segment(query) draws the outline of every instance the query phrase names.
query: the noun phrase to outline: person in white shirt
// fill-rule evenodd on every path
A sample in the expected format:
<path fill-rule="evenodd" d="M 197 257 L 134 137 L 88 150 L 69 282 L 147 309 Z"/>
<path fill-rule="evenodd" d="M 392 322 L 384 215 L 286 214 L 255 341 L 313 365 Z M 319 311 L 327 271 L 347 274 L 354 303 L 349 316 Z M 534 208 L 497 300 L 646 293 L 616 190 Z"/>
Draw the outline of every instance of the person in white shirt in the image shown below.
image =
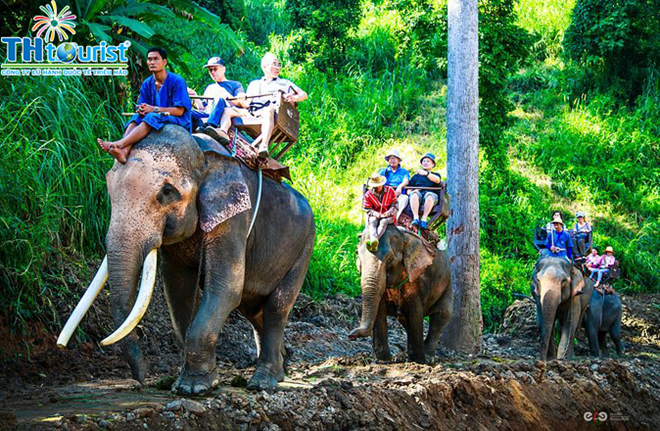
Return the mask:
<path fill-rule="evenodd" d="M 261 78 L 253 81 L 249 84 L 246 92 L 248 96 L 262 95 L 267 93 L 271 93 L 264 96 L 251 98 L 248 115 L 253 117 L 258 118 L 262 121 L 261 128 L 261 133 L 252 144 L 258 147 L 259 156 L 267 157 L 271 135 L 277 120 L 276 115 L 276 109 L 275 105 L 278 91 L 283 92 L 283 99 L 288 102 L 294 103 L 301 102 L 307 99 L 308 94 L 291 81 L 279 77 L 281 66 L 277 57 L 271 53 L 266 53 L 261 61 L 261 68 L 265 75 Z"/>

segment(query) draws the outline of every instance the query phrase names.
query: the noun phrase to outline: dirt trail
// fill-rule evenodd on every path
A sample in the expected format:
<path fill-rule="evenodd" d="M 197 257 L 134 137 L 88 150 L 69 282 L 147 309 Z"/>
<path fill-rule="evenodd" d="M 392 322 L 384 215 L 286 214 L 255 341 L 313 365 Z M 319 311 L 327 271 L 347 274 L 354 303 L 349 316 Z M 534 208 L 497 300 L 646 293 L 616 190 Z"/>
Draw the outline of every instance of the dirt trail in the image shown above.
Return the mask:
<path fill-rule="evenodd" d="M 660 421 L 660 307 L 660 295 L 625 297 L 624 336 L 628 354 L 620 359 L 593 360 L 585 356 L 588 351 L 583 341 L 577 346 L 578 360 L 537 362 L 533 304 L 528 301 L 517 301 L 508 309 L 501 334 L 486 334 L 481 356 L 459 355 L 439 348 L 435 365 L 405 363 L 406 335 L 397 323 L 390 321 L 390 344 L 396 360 L 391 365 L 374 362 L 369 339 L 350 343 L 346 338 L 359 316 L 360 301 L 340 295 L 316 304 L 303 295 L 299 298 L 287 328 L 286 340 L 293 353 L 283 387 L 275 392 L 248 392 L 243 388 L 252 373 L 256 352 L 249 323 L 234 313 L 222 332 L 217 350 L 222 379 L 220 388 L 207 398 L 186 399 L 170 394 L 168 377 L 176 375 L 179 361 L 163 297 L 159 291 L 139 331 L 152 371 L 144 388 L 130 379 L 129 370 L 114 347 L 103 351 L 96 342 L 110 332 L 107 296 L 102 297 L 83 326 L 88 342 L 73 341 L 67 350 L 54 348 L 55 335 L 34 327 L 30 338 L 35 344 L 28 361 L 24 356 L 4 360 L 0 382 L 0 429 L 204 429 L 312 430 L 325 429 L 436 429 L 443 430 L 576 429 L 658 429 Z M 0 349 L 19 348 L 6 333 Z"/>

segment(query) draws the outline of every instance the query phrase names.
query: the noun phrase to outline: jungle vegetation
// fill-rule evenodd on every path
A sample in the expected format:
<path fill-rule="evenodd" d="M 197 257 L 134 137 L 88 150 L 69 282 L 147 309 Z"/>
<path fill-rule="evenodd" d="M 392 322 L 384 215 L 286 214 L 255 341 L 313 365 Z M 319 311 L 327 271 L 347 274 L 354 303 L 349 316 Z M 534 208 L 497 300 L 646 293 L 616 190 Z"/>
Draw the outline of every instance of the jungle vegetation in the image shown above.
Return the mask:
<path fill-rule="evenodd" d="M 595 230 L 595 245 L 614 247 L 624 275 L 615 288 L 624 293 L 657 292 L 660 281 L 660 75 L 659 0 L 598 1 L 594 0 L 481 0 L 480 4 L 480 170 L 481 298 L 485 330 L 496 330 L 514 292 L 529 293 L 529 276 L 537 255 L 531 241 L 534 226 L 545 224 L 554 208 L 563 212 L 564 220 L 572 221 L 577 210 L 585 210 Z M 145 24 L 176 57 L 170 69 L 185 76 L 190 86 L 201 91 L 209 81 L 201 67 L 208 57 L 220 54 L 227 64 L 227 77 L 246 83 L 260 76 L 259 59 L 268 50 L 277 53 L 283 62 L 283 74 L 309 92 L 309 100 L 301 104 L 301 139 L 285 157 L 294 177 L 293 185 L 308 197 L 314 210 L 317 227 L 316 247 L 303 291 L 317 298 L 334 293 L 359 294 L 359 279 L 355 264 L 355 247 L 362 222 L 360 206 L 361 183 L 378 167 L 384 166 L 383 153 L 392 146 L 401 149 L 405 168 L 416 169 L 420 155 L 430 150 L 438 155 L 438 169 L 445 178 L 446 10 L 445 0 L 227 0 L 199 2 L 208 13 L 221 17 L 223 27 L 180 13 L 187 1 L 144 3 L 171 7 L 171 15 L 160 9 L 125 15 L 128 20 L 109 21 L 122 1 L 96 2 L 95 18 L 111 32 L 142 40 Z M 104 177 L 113 160 L 96 148 L 95 139 L 121 136 L 123 112 L 136 100 L 136 83 L 146 76 L 137 50 L 132 53 L 132 79 L 91 77 L 1 77 L 0 91 L 0 316 L 17 331 L 34 319 L 55 327 L 62 320 L 61 307 L 80 295 L 104 253 L 104 237 L 110 215 Z M 10 27 L 3 25 L 3 36 L 28 34 L 26 24 Z M 13 12 L 15 22 L 28 22 L 34 14 L 28 9 Z M 81 40 L 99 40 L 90 26 L 87 33 L 81 28 Z"/>

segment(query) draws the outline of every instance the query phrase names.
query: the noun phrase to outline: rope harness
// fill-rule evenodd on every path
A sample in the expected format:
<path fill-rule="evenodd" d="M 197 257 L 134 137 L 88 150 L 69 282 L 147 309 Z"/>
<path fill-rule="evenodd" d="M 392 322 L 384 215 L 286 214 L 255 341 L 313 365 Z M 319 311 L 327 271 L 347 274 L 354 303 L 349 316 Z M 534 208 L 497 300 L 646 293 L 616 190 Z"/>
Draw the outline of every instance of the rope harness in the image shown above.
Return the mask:
<path fill-rule="evenodd" d="M 407 275 L 402 282 L 401 282 L 397 285 L 393 287 L 389 287 L 389 289 L 394 289 L 399 290 L 403 285 L 409 281 L 409 277 Z"/>
<path fill-rule="evenodd" d="M 258 184 L 257 199 L 255 204 L 255 208 L 251 221 L 248 232 L 247 237 L 249 237 L 257 216 L 260 205 L 261 196 L 262 190 L 262 171 L 261 166 L 258 170 Z"/>

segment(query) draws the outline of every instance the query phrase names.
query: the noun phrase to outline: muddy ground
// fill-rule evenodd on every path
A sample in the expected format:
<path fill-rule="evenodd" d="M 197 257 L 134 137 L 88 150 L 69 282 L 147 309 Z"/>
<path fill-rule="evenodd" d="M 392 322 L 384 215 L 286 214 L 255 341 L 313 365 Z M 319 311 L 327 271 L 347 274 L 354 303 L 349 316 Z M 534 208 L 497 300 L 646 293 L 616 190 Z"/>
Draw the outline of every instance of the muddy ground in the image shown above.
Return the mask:
<path fill-rule="evenodd" d="M 585 429 L 660 430 L 660 295 L 623 297 L 625 357 L 612 359 L 589 359 L 584 333 L 580 334 L 576 361 L 536 361 L 535 309 L 529 300 L 517 301 L 508 309 L 501 333 L 485 335 L 481 355 L 459 355 L 440 347 L 432 366 L 405 362 L 406 336 L 399 324 L 390 320 L 390 344 L 396 359 L 390 364 L 378 363 L 372 358 L 370 340 L 348 342 L 347 333 L 356 325 L 360 310 L 359 300 L 337 295 L 317 303 L 301 294 L 286 330 L 286 341 L 293 354 L 285 381 L 277 392 L 249 392 L 243 388 L 253 372 L 256 352 L 249 323 L 239 315 L 234 313 L 222 331 L 217 352 L 222 379 L 220 387 L 210 397 L 185 399 L 171 394 L 168 389 L 180 363 L 162 293 L 159 289 L 143 322 L 138 328 L 152 370 L 144 388 L 131 379 L 128 367 L 118 356 L 117 347 L 101 348 L 97 342 L 111 332 L 107 292 L 102 294 L 82 325 L 82 331 L 63 351 L 55 347 L 56 336 L 35 325 L 29 328 L 28 344 L 14 337 L 0 324 L 0 357 L 4 357 L 0 379 L 0 429 L 51 429 L 254 430 L 342 429 L 417 430 L 424 429 L 453 430 Z M 60 310 L 66 317 L 73 304 L 69 304 Z"/>

